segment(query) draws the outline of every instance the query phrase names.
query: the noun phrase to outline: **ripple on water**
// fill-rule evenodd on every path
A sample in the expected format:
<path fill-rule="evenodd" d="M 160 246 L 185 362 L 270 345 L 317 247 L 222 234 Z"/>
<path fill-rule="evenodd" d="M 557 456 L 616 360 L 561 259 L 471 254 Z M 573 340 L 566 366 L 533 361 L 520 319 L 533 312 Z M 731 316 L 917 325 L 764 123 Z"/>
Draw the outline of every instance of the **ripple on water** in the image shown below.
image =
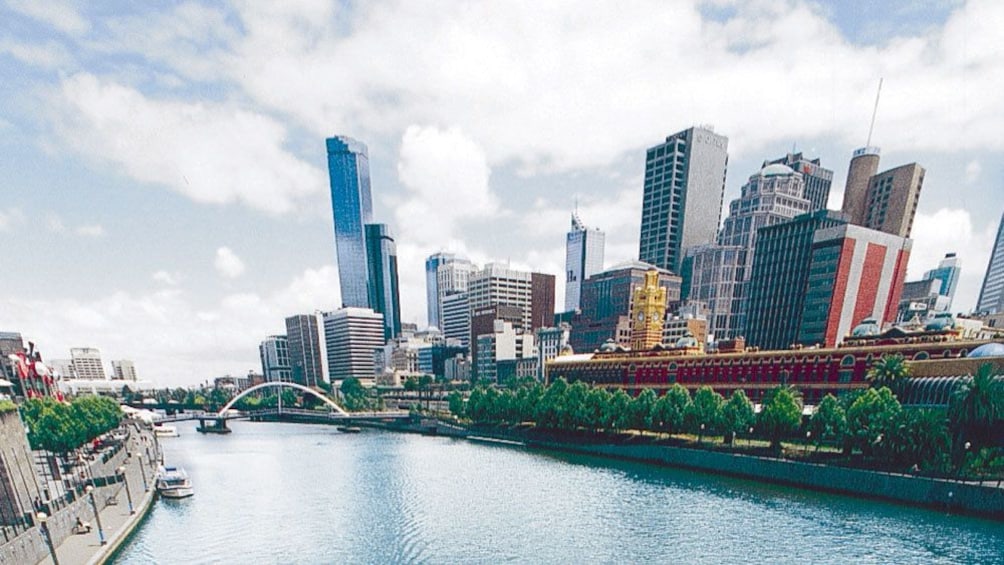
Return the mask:
<path fill-rule="evenodd" d="M 191 500 L 159 503 L 118 560 L 123 563 L 576 563 L 580 562 L 781 563 L 1004 563 L 1004 529 L 996 523 L 885 504 L 654 467 L 565 454 L 553 454 L 445 439 L 372 432 L 341 434 L 326 426 L 236 423 L 234 433 L 226 437 L 200 436 L 186 429 L 181 437 L 163 442 L 170 462 L 187 467 L 198 491 Z"/>

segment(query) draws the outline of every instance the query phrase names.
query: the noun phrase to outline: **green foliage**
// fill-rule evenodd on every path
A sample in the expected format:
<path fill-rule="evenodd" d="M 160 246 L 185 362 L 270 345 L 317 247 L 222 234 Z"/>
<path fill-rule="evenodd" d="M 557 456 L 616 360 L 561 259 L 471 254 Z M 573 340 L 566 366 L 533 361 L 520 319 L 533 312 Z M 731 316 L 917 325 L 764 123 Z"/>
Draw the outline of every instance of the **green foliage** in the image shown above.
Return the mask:
<path fill-rule="evenodd" d="M 734 434 L 741 434 L 754 424 L 755 420 L 755 415 L 753 406 L 743 390 L 736 390 L 729 398 L 722 407 L 721 412 L 721 428 L 724 438 L 727 443 L 731 443 Z"/>
<path fill-rule="evenodd" d="M 873 388 L 878 388 L 887 387 L 895 394 L 899 393 L 903 382 L 909 375 L 909 368 L 903 355 L 897 354 L 893 355 L 886 355 L 875 361 L 865 377 L 871 382 Z"/>
<path fill-rule="evenodd" d="M 584 426 L 590 429 L 595 430 L 609 427 L 607 417 L 609 413 L 609 406 L 612 396 L 606 389 L 595 387 L 590 390 L 585 399 L 584 414 Z"/>
<path fill-rule="evenodd" d="M 17 410 L 17 406 L 13 402 L 9 400 L 0 400 L 0 413 L 3 413 L 12 411 Z"/>
<path fill-rule="evenodd" d="M 871 388 L 860 395 L 847 410 L 847 421 L 850 432 L 847 438 L 852 448 L 860 449 L 865 455 L 874 455 L 876 451 L 883 452 L 888 447 L 880 445 L 892 428 L 902 408 L 890 389 L 885 386 L 879 389 Z"/>
<path fill-rule="evenodd" d="M 847 431 L 847 420 L 846 411 L 837 399 L 831 394 L 827 394 L 820 402 L 809 422 L 809 429 L 818 446 L 823 441 L 838 443 L 842 443 Z"/>
<path fill-rule="evenodd" d="M 780 452 L 782 439 L 791 435 L 797 430 L 801 422 L 801 415 L 802 409 L 801 400 L 797 393 L 788 387 L 778 387 L 767 392 L 764 397 L 761 410 L 757 422 L 757 427 L 760 433 L 770 440 L 772 449 L 776 452 Z"/>
<path fill-rule="evenodd" d="M 49 397 L 30 399 L 21 406 L 21 416 L 28 430 L 28 438 L 32 448 L 60 453 L 71 451 L 117 427 L 121 421 L 122 413 L 117 402 L 109 398 L 96 396 L 84 396 L 76 398 L 71 404 L 59 402 Z"/>
<path fill-rule="evenodd" d="M 631 402 L 631 417 L 630 428 L 642 430 L 652 428 L 652 424 L 655 405 L 657 401 L 657 397 L 655 393 L 652 389 L 645 389 Z"/>
<path fill-rule="evenodd" d="M 950 445 L 947 418 L 942 410 L 905 409 L 898 412 L 893 419 L 884 439 L 877 447 L 877 451 L 893 462 L 905 467 L 915 465 L 920 469 L 941 471 L 949 468 L 948 456 Z"/>
<path fill-rule="evenodd" d="M 702 386 L 695 393 L 684 414 L 685 424 L 690 432 L 699 434 L 699 439 L 705 434 L 716 433 L 721 427 L 721 412 L 724 398 L 708 386 Z"/>
<path fill-rule="evenodd" d="M 462 418 L 466 416 L 466 404 L 462 393 L 458 391 L 452 391 L 448 396 L 448 404 L 451 414 L 458 418 Z"/>
<path fill-rule="evenodd" d="M 664 395 L 657 400 L 654 410 L 653 419 L 656 429 L 673 433 L 682 431 L 684 423 L 684 418 L 691 401 L 689 390 L 676 382 Z"/>
<path fill-rule="evenodd" d="M 631 413 L 630 409 L 632 400 L 630 396 L 622 389 L 618 389 L 612 395 L 607 407 L 607 412 L 605 416 L 605 422 L 609 428 L 616 430 L 621 430 L 626 429 L 630 426 L 631 420 Z"/>
<path fill-rule="evenodd" d="M 995 429 L 1004 419 L 1004 381 L 996 380 L 994 367 L 987 363 L 980 366 L 975 375 L 971 376 L 959 386 L 950 402 L 949 415 L 951 430 L 956 442 L 957 449 L 967 441 L 977 448 L 992 445 Z"/>
<path fill-rule="evenodd" d="M 341 394 L 344 400 L 344 408 L 348 411 L 362 411 L 370 409 L 376 404 L 370 397 L 370 393 L 360 382 L 357 378 L 350 378 L 343 379 L 340 389 Z"/>

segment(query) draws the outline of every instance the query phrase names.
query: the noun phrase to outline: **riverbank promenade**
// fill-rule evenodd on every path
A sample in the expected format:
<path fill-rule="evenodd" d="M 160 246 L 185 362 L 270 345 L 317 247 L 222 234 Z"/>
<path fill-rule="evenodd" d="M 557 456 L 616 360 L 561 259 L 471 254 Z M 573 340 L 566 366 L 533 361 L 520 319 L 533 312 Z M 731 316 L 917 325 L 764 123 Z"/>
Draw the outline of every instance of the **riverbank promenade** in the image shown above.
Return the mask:
<path fill-rule="evenodd" d="M 99 507 L 104 506 L 99 513 L 101 526 L 99 531 L 98 521 L 92 517 L 88 520 L 90 532 L 70 535 L 55 548 L 56 562 L 51 555 L 39 562 L 40 564 L 81 565 L 104 563 L 121 545 L 150 509 L 155 498 L 155 478 L 158 466 L 157 445 L 151 431 L 143 428 L 133 428 L 125 451 L 131 455 L 125 457 L 120 465 L 124 470 L 126 481 L 93 490 Z"/>

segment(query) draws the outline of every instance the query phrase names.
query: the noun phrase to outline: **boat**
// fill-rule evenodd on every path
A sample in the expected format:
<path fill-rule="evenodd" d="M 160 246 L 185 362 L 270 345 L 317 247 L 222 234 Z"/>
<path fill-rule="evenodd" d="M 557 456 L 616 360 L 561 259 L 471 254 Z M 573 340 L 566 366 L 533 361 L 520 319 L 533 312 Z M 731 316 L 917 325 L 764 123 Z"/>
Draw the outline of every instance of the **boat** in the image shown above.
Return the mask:
<path fill-rule="evenodd" d="M 339 426 L 335 429 L 343 433 L 359 433 L 363 430 L 359 427 L 353 426 Z"/>
<path fill-rule="evenodd" d="M 194 492 L 189 477 L 183 468 L 177 467 L 161 467 L 157 477 L 156 488 L 159 495 L 165 498 L 170 498 L 175 499 L 193 496 Z"/>
<path fill-rule="evenodd" d="M 179 437 L 179 434 L 175 426 L 161 424 L 157 424 L 153 426 L 154 434 L 158 437 Z"/>

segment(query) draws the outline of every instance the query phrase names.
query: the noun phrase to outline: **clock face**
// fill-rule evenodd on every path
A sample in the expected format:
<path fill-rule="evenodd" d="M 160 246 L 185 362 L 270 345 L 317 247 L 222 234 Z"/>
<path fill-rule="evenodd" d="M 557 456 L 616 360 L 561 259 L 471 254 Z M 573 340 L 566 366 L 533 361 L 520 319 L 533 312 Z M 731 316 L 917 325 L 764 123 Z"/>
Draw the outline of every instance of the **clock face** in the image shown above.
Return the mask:
<path fill-rule="evenodd" d="M 644 321 L 644 315 L 643 313 L 639 313 L 638 316 L 638 321 Z"/>

